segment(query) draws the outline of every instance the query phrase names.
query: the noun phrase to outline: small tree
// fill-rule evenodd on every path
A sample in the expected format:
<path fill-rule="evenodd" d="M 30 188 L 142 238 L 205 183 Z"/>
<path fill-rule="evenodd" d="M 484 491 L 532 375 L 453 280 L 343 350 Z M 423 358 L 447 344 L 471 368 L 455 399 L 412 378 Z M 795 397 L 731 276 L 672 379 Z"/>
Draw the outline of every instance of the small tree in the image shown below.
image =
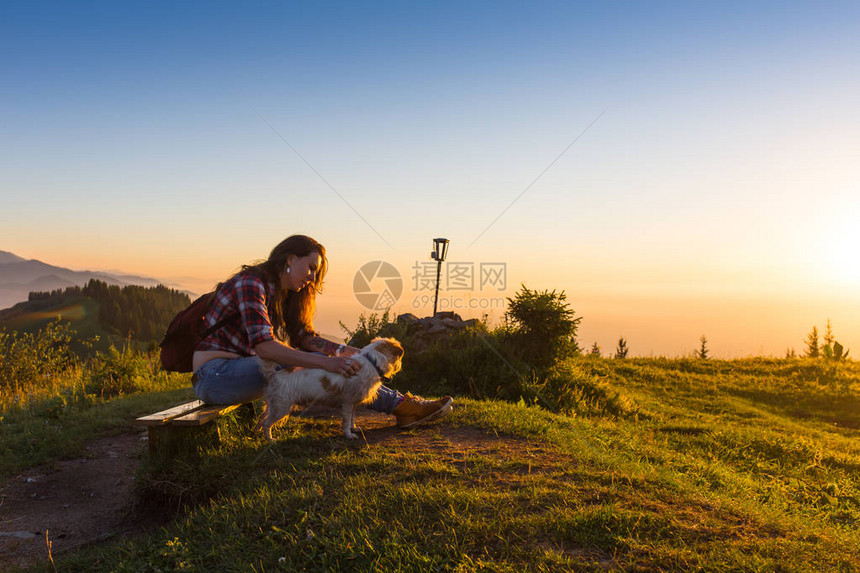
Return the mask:
<path fill-rule="evenodd" d="M 590 356 L 593 357 L 597 358 L 601 357 L 601 350 L 597 342 L 595 341 L 592 346 L 590 352 Z"/>
<path fill-rule="evenodd" d="M 816 325 L 812 329 L 805 339 L 806 349 L 805 357 L 816 358 L 820 356 L 819 341 L 819 335 Z"/>
<path fill-rule="evenodd" d="M 511 337 L 515 350 L 521 353 L 525 359 L 538 366 L 548 366 L 568 354 L 574 354 L 580 352 L 575 337 L 581 317 L 574 317 L 574 312 L 569 306 L 564 292 L 531 290 L 523 285 L 513 299 L 507 298 L 509 305 L 505 317 L 513 326 Z"/>
<path fill-rule="evenodd" d="M 623 359 L 627 357 L 629 349 L 628 350 L 627 342 L 623 336 L 618 340 L 615 356 L 616 359 Z"/>
<path fill-rule="evenodd" d="M 699 350 L 695 352 L 696 357 L 700 359 L 708 359 L 707 339 L 704 333 L 700 338 L 700 346 Z"/>
<path fill-rule="evenodd" d="M 827 360 L 834 360 L 839 361 L 847 358 L 848 352 L 841 343 L 836 340 L 832 332 L 831 322 L 829 318 L 827 320 L 825 333 L 823 339 L 824 345 L 820 350 L 820 354 L 824 356 Z"/>

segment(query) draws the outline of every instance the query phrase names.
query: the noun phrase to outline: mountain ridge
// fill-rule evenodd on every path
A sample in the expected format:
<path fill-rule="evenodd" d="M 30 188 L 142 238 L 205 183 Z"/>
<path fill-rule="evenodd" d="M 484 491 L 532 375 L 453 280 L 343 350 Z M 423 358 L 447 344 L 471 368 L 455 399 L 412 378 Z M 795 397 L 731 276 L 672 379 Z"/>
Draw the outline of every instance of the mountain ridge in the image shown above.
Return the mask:
<path fill-rule="evenodd" d="M 14 254 L 10 252 L 0 250 L 0 264 L 3 264 L 13 262 L 19 262 L 27 260 Z"/>
<path fill-rule="evenodd" d="M 26 259 L 7 251 L 0 250 L 0 309 L 9 308 L 20 302 L 26 301 L 30 292 L 37 291 L 49 291 L 66 288 L 70 286 L 84 286 L 90 279 L 96 279 L 110 285 L 125 286 L 132 285 L 147 286 L 156 286 L 165 282 L 154 278 L 125 274 L 114 274 L 90 270 L 78 271 L 50 264 L 34 259 Z"/>

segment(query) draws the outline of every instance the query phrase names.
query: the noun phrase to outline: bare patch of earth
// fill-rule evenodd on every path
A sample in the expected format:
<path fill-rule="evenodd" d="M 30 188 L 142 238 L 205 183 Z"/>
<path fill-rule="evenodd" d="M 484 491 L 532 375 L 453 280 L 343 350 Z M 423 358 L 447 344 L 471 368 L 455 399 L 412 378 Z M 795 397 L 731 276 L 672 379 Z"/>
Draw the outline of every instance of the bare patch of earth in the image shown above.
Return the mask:
<path fill-rule="evenodd" d="M 144 433 L 133 433 L 97 439 L 87 444 L 85 457 L 72 460 L 58 461 L 48 466 L 29 469 L 0 486 L 0 569 L 12 565 L 23 566 L 48 559 L 48 540 L 54 555 L 119 534 L 129 533 L 141 529 L 141 522 L 131 519 L 131 507 L 133 479 L 145 447 Z"/>

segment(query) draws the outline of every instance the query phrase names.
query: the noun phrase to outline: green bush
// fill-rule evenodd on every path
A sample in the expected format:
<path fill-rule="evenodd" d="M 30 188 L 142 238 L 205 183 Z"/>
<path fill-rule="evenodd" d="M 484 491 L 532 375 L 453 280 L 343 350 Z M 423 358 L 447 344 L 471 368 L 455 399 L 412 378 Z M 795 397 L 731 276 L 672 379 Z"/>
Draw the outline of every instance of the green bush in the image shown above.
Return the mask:
<path fill-rule="evenodd" d="M 69 349 L 69 344 L 75 334 L 68 322 L 57 320 L 49 323 L 42 329 L 33 333 L 7 332 L 0 330 L 0 390 L 7 395 L 26 391 L 31 387 L 40 384 L 75 365 L 77 361 L 75 356 Z"/>
<path fill-rule="evenodd" d="M 610 381 L 610 374 L 601 361 L 577 358 L 562 362 L 553 367 L 539 383 L 527 390 L 539 396 L 541 401 L 550 402 L 546 406 L 554 411 L 570 415 L 576 414 L 588 416 L 604 416 L 613 418 L 634 416 L 639 414 L 639 410 L 632 400 L 614 387 Z"/>
<path fill-rule="evenodd" d="M 569 356 L 578 354 L 580 350 L 575 337 L 581 317 L 574 318 L 574 311 L 568 306 L 565 292 L 531 290 L 522 284 L 514 299 L 508 298 L 509 305 L 506 317 L 510 328 L 506 334 L 511 342 L 511 349 L 525 361 L 539 368 L 546 368 Z"/>
<path fill-rule="evenodd" d="M 367 345 L 376 337 L 393 337 L 401 341 L 405 337 L 406 331 L 405 327 L 390 319 L 390 310 L 386 309 L 382 315 L 372 313 L 367 317 L 363 312 L 358 319 L 358 324 L 353 330 L 346 326 L 343 322 L 339 322 L 341 328 L 347 335 L 344 340 L 349 345 L 357 348 L 361 348 Z"/>
<path fill-rule="evenodd" d="M 490 332 L 482 328 L 454 334 L 439 340 L 422 350 L 408 335 L 401 339 L 405 350 L 403 370 L 394 380 L 396 387 L 411 391 L 434 395 L 447 394 L 464 395 L 478 399 L 497 398 L 516 401 L 520 398 L 521 379 L 529 373 L 528 367 L 511 354 L 503 332 Z"/>
<path fill-rule="evenodd" d="M 112 346 L 106 353 L 99 352 L 93 361 L 89 370 L 86 390 L 87 394 L 94 394 L 104 398 L 108 397 L 135 393 L 147 389 L 155 373 L 147 354 L 132 349 L 129 344 L 120 350 Z"/>

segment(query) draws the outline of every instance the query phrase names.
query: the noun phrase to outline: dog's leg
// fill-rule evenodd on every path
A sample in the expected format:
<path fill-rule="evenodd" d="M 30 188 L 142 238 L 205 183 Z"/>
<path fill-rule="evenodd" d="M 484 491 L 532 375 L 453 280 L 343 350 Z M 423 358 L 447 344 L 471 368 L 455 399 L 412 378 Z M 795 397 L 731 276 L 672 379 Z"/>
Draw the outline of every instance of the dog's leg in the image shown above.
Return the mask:
<path fill-rule="evenodd" d="M 271 428 L 290 415 L 293 403 L 292 402 L 278 399 L 274 399 L 267 402 L 266 417 L 262 422 L 262 426 L 266 439 L 271 442 L 275 441 L 271 434 Z"/>
<path fill-rule="evenodd" d="M 353 432 L 357 430 L 354 426 L 354 422 L 355 404 L 351 403 L 346 403 L 342 405 L 343 432 L 346 438 L 355 439 L 359 436 Z"/>
<path fill-rule="evenodd" d="M 266 420 L 268 416 L 268 407 L 267 403 L 264 403 L 264 409 L 259 418 L 252 431 L 261 431 Z"/>
<path fill-rule="evenodd" d="M 264 410 L 260 416 L 254 428 L 254 431 L 258 431 L 262 430 L 267 440 L 271 442 L 274 441 L 271 435 L 271 431 L 270 430 L 272 423 L 269 422 L 270 415 L 273 415 L 272 401 L 266 400 L 264 404 Z"/>

